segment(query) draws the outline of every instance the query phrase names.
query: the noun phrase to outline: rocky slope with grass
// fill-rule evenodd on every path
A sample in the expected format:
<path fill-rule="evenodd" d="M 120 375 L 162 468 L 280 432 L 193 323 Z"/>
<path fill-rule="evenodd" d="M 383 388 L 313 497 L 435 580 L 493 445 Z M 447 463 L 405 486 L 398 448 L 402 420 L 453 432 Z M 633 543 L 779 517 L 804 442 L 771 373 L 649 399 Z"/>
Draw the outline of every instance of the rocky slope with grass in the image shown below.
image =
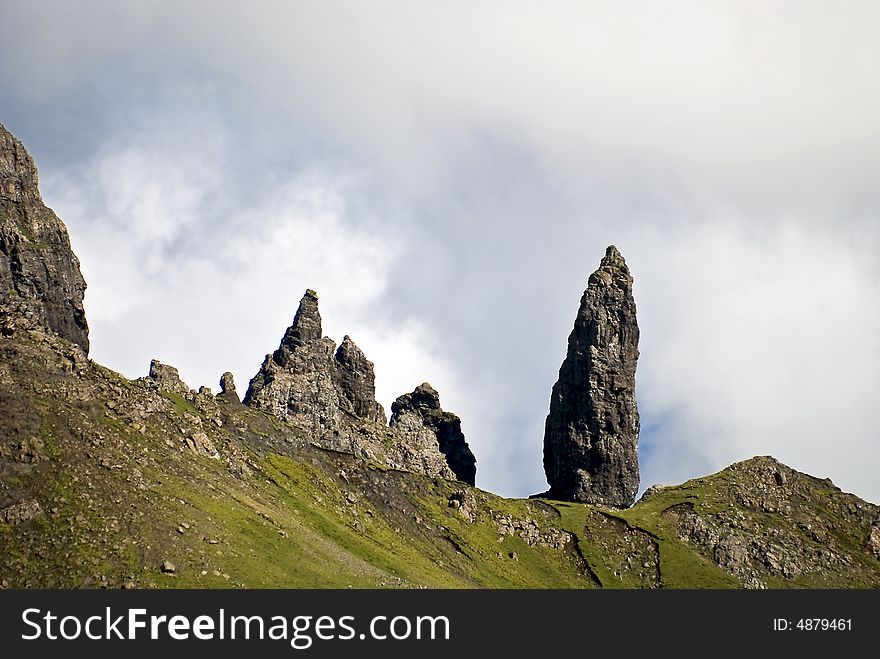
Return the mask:
<path fill-rule="evenodd" d="M 82 309 L 83 282 L 63 225 L 39 200 L 34 166 L 19 143 L 0 127 L 3 243 L 0 263 L 0 587 L 44 587 L 342 587 L 433 588 L 880 587 L 880 509 L 819 479 L 795 471 L 768 457 L 758 457 L 676 487 L 653 487 L 631 508 L 546 499 L 505 499 L 472 486 L 475 465 L 456 416 L 441 409 L 438 394 L 425 384 L 395 401 L 390 426 L 374 399 L 371 364 L 348 338 L 338 349 L 320 333 L 316 300 L 307 292 L 299 316 L 252 382 L 243 404 L 230 374 L 221 375 L 219 392 L 189 389 L 172 366 L 153 361 L 142 378 L 130 380 L 88 359 L 87 327 Z"/>

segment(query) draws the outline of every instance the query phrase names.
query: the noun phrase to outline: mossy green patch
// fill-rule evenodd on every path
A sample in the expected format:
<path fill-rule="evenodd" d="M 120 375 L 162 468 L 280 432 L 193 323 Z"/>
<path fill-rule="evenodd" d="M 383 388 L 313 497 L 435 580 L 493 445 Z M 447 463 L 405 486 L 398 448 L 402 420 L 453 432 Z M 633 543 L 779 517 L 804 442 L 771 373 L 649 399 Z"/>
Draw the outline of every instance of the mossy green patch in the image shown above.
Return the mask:
<path fill-rule="evenodd" d="M 192 405 L 181 395 L 179 393 L 166 391 L 159 391 L 160 395 L 173 403 L 176 412 L 181 415 L 188 413 L 194 415 L 198 415 L 196 408 Z"/>

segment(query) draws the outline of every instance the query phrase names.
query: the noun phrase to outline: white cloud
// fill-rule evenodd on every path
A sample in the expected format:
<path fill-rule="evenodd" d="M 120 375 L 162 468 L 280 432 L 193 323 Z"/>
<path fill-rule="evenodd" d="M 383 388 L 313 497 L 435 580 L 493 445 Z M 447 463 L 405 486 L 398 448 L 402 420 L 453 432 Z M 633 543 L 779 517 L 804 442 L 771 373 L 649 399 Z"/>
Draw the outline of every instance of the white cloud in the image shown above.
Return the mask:
<path fill-rule="evenodd" d="M 227 206 L 215 202 L 240 174 L 227 168 L 232 160 L 225 129 L 219 125 L 194 137 L 194 124 L 185 121 L 174 134 L 158 140 L 152 131 L 115 136 L 91 161 L 44 184 L 45 199 L 62 211 L 73 232 L 89 287 L 86 302 L 92 330 L 94 358 L 133 377 L 143 375 L 152 356 L 177 366 L 191 386 L 215 385 L 224 369 L 233 370 L 242 392 L 265 354 L 275 349 L 306 287 L 329 292 L 321 301 L 325 332 L 337 340 L 349 333 L 379 365 L 379 392 L 386 405 L 434 372 L 442 381 L 445 365 L 428 351 L 432 336 L 412 318 L 380 328 L 367 321 L 385 288 L 389 266 L 400 246 L 391 235 L 375 235 L 351 225 L 341 183 L 314 169 L 290 173 L 265 196 L 258 195 L 246 205 Z"/>
<path fill-rule="evenodd" d="M 839 485 L 863 493 L 874 493 L 876 479 L 867 456 L 875 454 L 876 434 L 873 417 L 878 395 L 880 309 L 874 304 L 880 291 L 869 273 L 871 265 L 840 237 L 787 222 L 753 234 L 739 222 L 706 223 L 685 235 L 670 236 L 654 230 L 635 244 L 628 257 L 639 275 L 637 286 L 642 332 L 639 390 L 643 416 L 650 422 L 665 421 L 647 441 L 653 444 L 649 473 L 673 481 L 690 476 L 701 462 L 713 469 L 758 454 L 771 454 L 793 466 L 821 476 L 832 476 Z"/>
<path fill-rule="evenodd" d="M 318 289 L 329 335 L 350 333 L 376 365 L 383 404 L 425 379 L 438 387 L 445 406 L 460 414 L 479 461 L 478 483 L 507 495 L 542 490 L 541 437 L 550 391 L 583 286 L 609 242 L 618 243 L 635 274 L 643 340 L 638 380 L 644 426 L 644 480 L 671 483 L 754 453 L 769 453 L 878 501 L 880 490 L 868 470 L 880 457 L 871 411 L 879 406 L 880 336 L 875 306 L 880 278 L 880 156 L 877 3 L 721 2 L 393 3 L 127 3 L 124 11 L 103 3 L 77 3 L 76 9 L 36 1 L 3 8 L 12 30 L 0 44 L 0 113 L 16 116 L 40 165 L 47 197 L 69 224 L 90 285 L 88 303 L 95 356 L 132 374 L 142 373 L 152 355 L 178 364 L 191 383 L 214 382 L 221 369 L 232 368 L 242 388 L 265 352 L 274 348 L 305 286 Z M 61 133 L 83 149 L 81 158 L 45 137 Z"/>

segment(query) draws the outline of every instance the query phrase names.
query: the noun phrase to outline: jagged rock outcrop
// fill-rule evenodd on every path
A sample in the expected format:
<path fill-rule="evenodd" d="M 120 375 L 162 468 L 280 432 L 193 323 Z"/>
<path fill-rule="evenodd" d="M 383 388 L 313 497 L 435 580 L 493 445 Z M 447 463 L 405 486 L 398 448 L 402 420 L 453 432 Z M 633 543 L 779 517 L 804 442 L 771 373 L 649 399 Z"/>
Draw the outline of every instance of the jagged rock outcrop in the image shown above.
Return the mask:
<path fill-rule="evenodd" d="M 154 359 L 151 361 L 149 373 L 147 380 L 161 390 L 178 394 L 185 396 L 190 392 L 189 388 L 181 379 L 178 371 L 175 367 L 161 363 L 158 359 Z"/>
<path fill-rule="evenodd" d="M 69 340 L 87 352 L 89 347 L 88 330 L 83 304 L 86 285 L 81 273 L 78 260 L 72 250 L 66 228 L 59 218 L 43 202 L 38 189 L 38 175 L 34 162 L 19 141 L 0 124 L 0 330 L 7 335 L 19 329 L 43 329 Z"/>
<path fill-rule="evenodd" d="M 259 371 L 250 382 L 244 403 L 296 424 L 308 433 L 311 441 L 325 448 L 352 453 L 393 467 L 409 469 L 427 475 L 474 482 L 475 460 L 462 435 L 458 417 L 441 409 L 437 393 L 426 384 L 394 402 L 392 424 L 387 427 L 384 409 L 376 400 L 374 367 L 348 335 L 337 349 L 331 338 L 323 337 L 317 294 L 308 289 L 301 301 L 291 326 L 287 329 L 277 350 L 265 359 Z"/>
<path fill-rule="evenodd" d="M 639 332 L 633 295 L 633 280 L 622 256 L 613 245 L 608 247 L 599 267 L 589 278 L 568 343 L 567 353 L 552 391 L 550 409 L 545 425 L 544 466 L 550 489 L 546 497 L 626 508 L 633 503 L 639 484 L 638 454 L 639 419 L 635 395 L 635 375 L 638 356 Z"/>
<path fill-rule="evenodd" d="M 241 400 L 236 390 L 233 374 L 227 371 L 222 374 L 220 381 L 220 392 L 217 396 L 231 403 L 240 404 Z"/>
<path fill-rule="evenodd" d="M 282 419 L 295 421 L 313 434 L 315 438 L 338 450 L 354 451 L 341 411 L 345 409 L 354 414 L 355 404 L 346 398 L 349 388 L 342 384 L 334 354 L 336 346 L 330 338 L 322 337 L 322 327 L 317 294 L 312 290 L 307 290 L 300 303 L 292 324 L 286 331 L 277 350 L 266 357 L 259 371 L 251 381 L 244 400 L 244 404 L 269 412 Z M 367 391 L 364 385 L 359 392 L 357 408 L 364 409 L 371 395 L 375 406 L 375 393 Z M 360 382 L 365 385 L 368 378 L 364 376 Z"/>
<path fill-rule="evenodd" d="M 336 370 L 336 381 L 340 396 L 340 404 L 342 410 L 357 417 L 375 422 L 386 423 L 384 408 L 375 400 L 375 383 L 374 366 L 372 362 L 366 359 L 363 353 L 350 338 L 347 334 L 335 354 Z"/>
<path fill-rule="evenodd" d="M 444 411 L 441 407 L 438 393 L 427 383 L 423 383 L 411 393 L 400 396 L 392 405 L 392 416 L 389 425 L 403 441 L 406 446 L 417 447 L 423 456 L 432 456 L 434 447 L 438 447 L 444 462 L 458 480 L 474 485 L 476 472 L 476 460 L 468 445 L 462 432 L 460 418 L 455 414 Z M 438 468 L 442 471 L 442 465 Z"/>

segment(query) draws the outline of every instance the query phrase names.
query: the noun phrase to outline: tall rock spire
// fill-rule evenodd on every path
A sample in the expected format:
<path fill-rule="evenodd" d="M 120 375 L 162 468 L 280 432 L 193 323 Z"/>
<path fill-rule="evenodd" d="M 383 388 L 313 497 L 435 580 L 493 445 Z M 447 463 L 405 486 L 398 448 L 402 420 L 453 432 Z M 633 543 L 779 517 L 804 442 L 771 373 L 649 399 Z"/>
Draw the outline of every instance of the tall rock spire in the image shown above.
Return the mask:
<path fill-rule="evenodd" d="M 0 124 L 0 327 L 5 331 L 24 326 L 44 329 L 65 338 L 88 352 L 89 342 L 83 300 L 86 285 L 81 273 L 78 260 L 72 250 L 65 225 L 43 202 L 39 192 L 37 170 L 31 157 L 19 141 Z"/>
<path fill-rule="evenodd" d="M 318 307 L 318 295 L 313 289 L 307 289 L 300 303 L 292 324 L 287 330 L 281 342 L 281 346 L 291 350 L 322 338 L 322 322 Z"/>
<path fill-rule="evenodd" d="M 620 252 L 613 245 L 608 247 L 599 267 L 589 278 L 568 343 L 568 349 L 551 396 L 550 409 L 545 426 L 544 449 L 544 468 L 550 487 L 547 497 L 626 508 L 634 502 L 639 483 L 638 454 L 639 417 L 636 404 L 635 385 L 639 333 L 630 272 Z"/>

